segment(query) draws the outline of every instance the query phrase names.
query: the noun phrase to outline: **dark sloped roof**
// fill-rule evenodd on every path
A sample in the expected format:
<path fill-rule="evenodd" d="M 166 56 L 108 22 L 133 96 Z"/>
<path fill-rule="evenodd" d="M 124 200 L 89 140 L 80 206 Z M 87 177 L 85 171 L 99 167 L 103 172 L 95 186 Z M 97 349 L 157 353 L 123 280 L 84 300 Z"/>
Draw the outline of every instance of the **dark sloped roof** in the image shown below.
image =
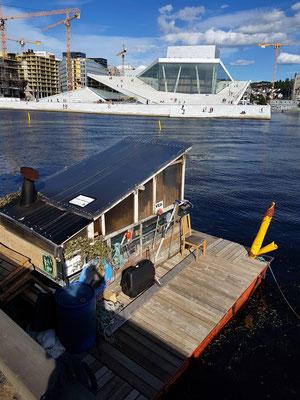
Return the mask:
<path fill-rule="evenodd" d="M 37 198 L 37 201 L 28 207 L 21 207 L 19 204 L 19 200 L 17 200 L 5 207 L 1 212 L 11 217 L 20 223 L 24 225 L 43 237 L 58 245 L 59 245 L 75 234 L 89 224 L 91 220 L 76 214 L 67 210 L 60 209 L 50 204 L 48 204 L 43 200 Z"/>
<path fill-rule="evenodd" d="M 79 163 L 61 171 L 44 181 L 43 185 L 40 185 L 39 190 L 47 200 L 55 204 L 58 204 L 67 209 L 76 211 L 78 213 L 89 218 L 96 217 L 116 202 L 131 192 L 135 187 L 149 178 L 162 168 L 177 158 L 191 147 L 189 144 L 177 142 L 171 143 L 163 140 L 147 141 L 140 141 L 133 139 L 125 138 L 113 146 L 102 152 L 94 155 Z M 73 199 L 80 195 L 89 197 L 95 200 L 83 207 L 68 203 Z"/>

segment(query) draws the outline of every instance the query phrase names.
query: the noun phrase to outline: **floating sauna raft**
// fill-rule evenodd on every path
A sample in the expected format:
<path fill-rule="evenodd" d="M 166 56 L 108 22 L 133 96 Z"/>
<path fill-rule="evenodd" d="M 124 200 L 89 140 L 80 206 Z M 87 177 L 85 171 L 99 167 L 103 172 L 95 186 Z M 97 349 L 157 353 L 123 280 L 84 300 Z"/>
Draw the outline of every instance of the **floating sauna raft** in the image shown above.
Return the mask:
<path fill-rule="evenodd" d="M 117 341 L 111 345 L 99 335 L 96 343 L 88 354 L 82 355 L 83 360 L 88 363 L 97 380 L 98 388 L 97 398 L 105 400 L 120 399 L 150 399 L 159 398 L 184 371 L 192 358 L 199 356 L 203 350 L 253 293 L 264 277 L 269 264 L 265 262 L 249 258 L 247 251 L 242 245 L 198 232 L 193 232 L 207 239 L 207 250 L 205 256 L 199 255 L 199 261 L 195 263 L 195 256 L 187 251 L 183 257 L 179 253 L 156 268 L 163 287 L 154 286 L 133 301 L 120 292 L 118 299 L 128 306 L 116 317 L 114 337 Z"/>
<path fill-rule="evenodd" d="M 180 254 L 181 242 L 181 220 L 187 213 L 188 203 L 184 195 L 186 159 L 191 146 L 186 143 L 168 143 L 161 139 L 144 142 L 125 138 L 108 149 L 60 172 L 39 183 L 37 194 L 33 182 L 40 176 L 33 168 L 23 167 L 20 171 L 24 177 L 21 196 L 7 203 L 0 211 L 0 293 L 5 301 L 26 289 L 33 269 L 61 286 L 78 280 L 84 264 L 76 252 L 67 260 L 65 251 L 73 239 L 86 238 L 92 241 L 101 236 L 111 249 L 111 261 L 116 277 L 109 287 L 126 307 L 115 317 L 112 329 L 116 341 L 113 345 L 107 342 L 99 335 L 93 348 L 81 357 L 90 365 L 98 384 L 98 399 L 154 399 L 162 395 L 186 368 L 193 357 L 198 357 L 206 346 L 250 296 L 261 281 L 268 267 L 267 262 L 249 258 L 244 246 L 194 231 L 207 240 L 207 251 L 196 263 L 194 254 Z M 154 285 L 132 301 L 120 292 L 120 276 L 124 269 L 145 258 L 154 262 L 162 286 Z M 171 226 L 167 232 L 165 226 Z"/>

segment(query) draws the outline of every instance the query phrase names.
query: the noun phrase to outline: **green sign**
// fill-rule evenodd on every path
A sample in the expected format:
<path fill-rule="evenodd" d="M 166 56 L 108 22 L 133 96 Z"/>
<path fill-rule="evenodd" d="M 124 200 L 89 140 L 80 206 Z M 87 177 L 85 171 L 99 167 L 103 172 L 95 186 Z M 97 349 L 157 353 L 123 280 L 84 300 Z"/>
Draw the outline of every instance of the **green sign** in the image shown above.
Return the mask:
<path fill-rule="evenodd" d="M 54 270 L 53 265 L 53 261 L 52 257 L 46 254 L 44 254 L 42 255 L 43 267 L 44 271 L 50 275 L 53 276 Z"/>

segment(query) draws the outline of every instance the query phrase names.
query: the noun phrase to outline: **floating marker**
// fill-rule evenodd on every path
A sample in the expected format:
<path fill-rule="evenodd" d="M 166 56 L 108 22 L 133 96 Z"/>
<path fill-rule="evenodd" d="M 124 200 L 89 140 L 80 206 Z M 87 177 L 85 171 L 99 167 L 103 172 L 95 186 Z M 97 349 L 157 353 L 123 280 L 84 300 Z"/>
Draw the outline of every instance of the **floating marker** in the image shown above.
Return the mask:
<path fill-rule="evenodd" d="M 159 127 L 159 132 L 161 132 L 161 123 L 159 119 L 158 123 Z"/>
<path fill-rule="evenodd" d="M 28 111 L 28 122 L 30 125 L 31 122 L 30 113 Z"/>

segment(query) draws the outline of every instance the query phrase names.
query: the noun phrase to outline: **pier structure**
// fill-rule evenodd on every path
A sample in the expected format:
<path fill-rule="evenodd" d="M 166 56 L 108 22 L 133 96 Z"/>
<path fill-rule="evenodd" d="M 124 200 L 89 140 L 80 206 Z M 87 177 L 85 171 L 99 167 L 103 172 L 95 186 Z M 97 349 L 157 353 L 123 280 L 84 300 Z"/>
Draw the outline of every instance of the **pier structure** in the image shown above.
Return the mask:
<path fill-rule="evenodd" d="M 144 399 L 159 399 L 187 368 L 192 359 L 199 357 L 205 348 L 251 296 L 264 277 L 268 266 L 266 261 L 249 258 L 245 247 L 237 243 L 194 231 L 193 233 L 205 239 L 207 244 L 205 255 L 200 254 L 197 263 L 194 254 L 186 249 L 183 256 L 179 253 L 160 265 L 156 265 L 156 272 L 162 286 L 155 285 L 133 300 L 116 290 L 117 299 L 126 306 L 117 314 L 111 327 L 113 335 L 108 343 L 100 333 L 93 347 L 86 353 L 80 355 L 81 360 L 88 364 L 97 382 L 97 395 L 86 397 L 107 400 Z M 12 329 L 13 322 L 7 320 L 7 316 L 1 314 L 0 337 L 7 345 L 0 348 L 0 368 L 21 394 L 26 394 L 25 398 L 38 399 L 44 393 L 55 370 L 55 364 L 46 357 L 44 352 L 21 328 Z M 18 351 L 22 351 L 23 339 L 30 344 L 30 350 L 20 364 Z M 39 365 L 39 377 L 34 378 L 34 373 L 28 374 L 24 371 L 36 371 L 36 365 Z M 79 382 L 74 382 L 77 388 Z"/>
<path fill-rule="evenodd" d="M 224 118 L 247 119 L 254 119 L 271 120 L 271 111 L 270 106 L 252 105 L 218 105 L 214 104 L 208 105 L 186 105 L 183 110 L 180 104 L 171 105 L 165 104 L 147 104 L 117 103 L 113 104 L 109 102 L 102 103 L 98 96 L 89 88 L 76 90 L 75 92 L 84 91 L 83 96 L 89 100 L 85 102 L 79 99 L 74 92 L 74 99 L 70 101 L 68 96 L 64 97 L 66 101 L 59 101 L 55 100 L 51 101 L 27 102 L 16 99 L 9 99 L 9 101 L 0 101 L 0 109 L 35 111 L 42 111 L 71 112 L 76 113 L 133 116 L 158 117 L 179 118 Z M 69 94 L 73 92 L 65 92 Z"/>

